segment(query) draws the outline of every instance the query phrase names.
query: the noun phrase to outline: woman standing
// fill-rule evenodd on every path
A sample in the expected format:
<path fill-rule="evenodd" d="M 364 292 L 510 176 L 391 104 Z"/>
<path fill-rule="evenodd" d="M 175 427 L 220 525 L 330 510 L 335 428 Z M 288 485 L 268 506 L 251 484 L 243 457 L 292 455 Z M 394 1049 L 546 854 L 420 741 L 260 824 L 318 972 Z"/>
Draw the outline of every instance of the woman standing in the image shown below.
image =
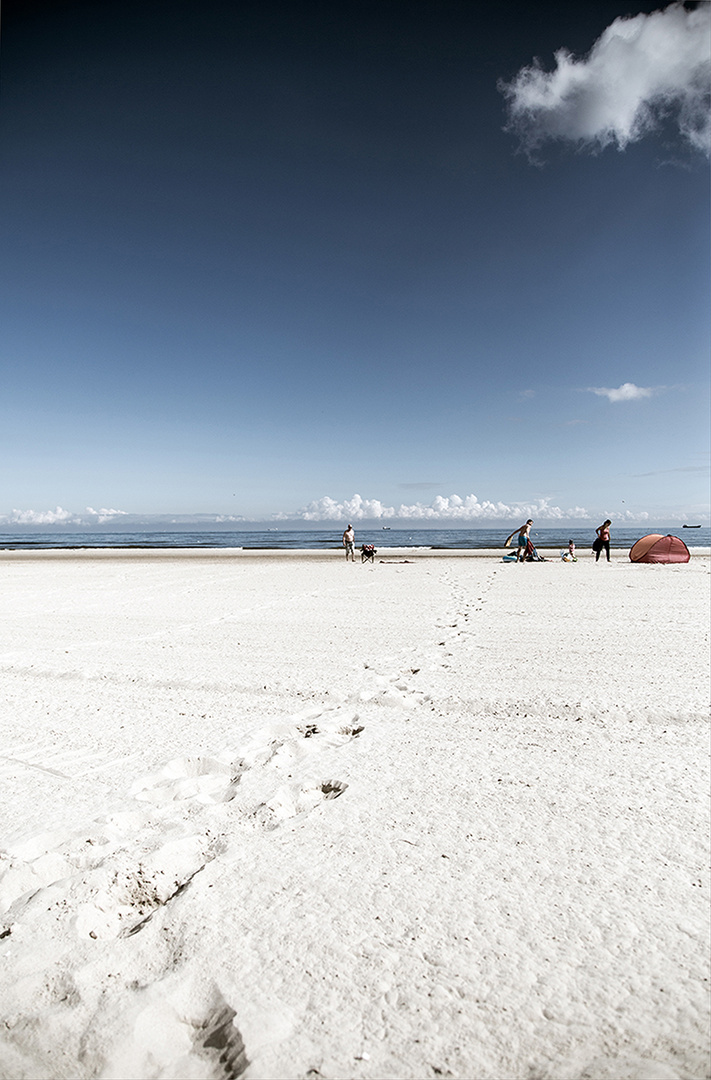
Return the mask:
<path fill-rule="evenodd" d="M 594 546 L 596 556 L 595 561 L 599 561 L 601 550 L 605 549 L 607 562 L 610 563 L 610 527 L 612 523 L 610 519 L 606 519 L 601 526 L 596 529 L 597 537 Z"/>

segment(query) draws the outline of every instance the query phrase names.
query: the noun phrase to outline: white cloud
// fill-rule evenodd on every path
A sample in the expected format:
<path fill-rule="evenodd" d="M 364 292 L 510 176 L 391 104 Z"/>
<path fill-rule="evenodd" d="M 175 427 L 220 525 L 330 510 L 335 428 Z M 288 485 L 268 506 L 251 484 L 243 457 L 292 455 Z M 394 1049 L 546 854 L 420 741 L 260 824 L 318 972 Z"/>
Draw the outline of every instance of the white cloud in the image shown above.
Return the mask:
<path fill-rule="evenodd" d="M 79 522 L 77 515 L 63 509 L 58 505 L 55 510 L 41 511 L 27 510 L 23 511 L 15 509 L 8 515 L 3 516 L 2 521 L 11 524 L 26 524 L 30 525 L 47 524 L 74 524 Z"/>
<path fill-rule="evenodd" d="M 89 525 L 103 524 L 111 520 L 115 517 L 127 515 L 125 511 L 110 509 L 104 509 L 96 510 L 87 506 L 85 515 L 65 510 L 58 505 L 54 510 L 39 511 L 13 509 L 10 514 L 0 516 L 0 524 L 19 525 Z"/>
<path fill-rule="evenodd" d="M 585 518 L 589 516 L 585 508 L 577 507 L 564 510 L 543 500 L 526 504 L 520 503 L 507 504 L 503 502 L 480 501 L 472 494 L 463 497 L 456 494 L 445 496 L 439 495 L 429 504 L 418 503 L 388 506 L 376 499 L 364 499 L 356 493 L 352 498 L 339 502 L 327 496 L 312 502 L 295 513 L 275 515 L 274 520 L 287 521 L 343 521 L 384 520 L 408 523 L 445 521 L 450 522 L 474 523 L 479 521 L 504 520 L 520 516 L 552 521 Z"/>
<path fill-rule="evenodd" d="M 645 399 L 651 397 L 662 388 L 644 387 L 639 387 L 632 383 L 627 382 L 622 384 L 617 388 L 593 387 L 588 388 L 589 392 L 593 393 L 599 396 L 607 397 L 609 401 L 615 403 Z"/>
<path fill-rule="evenodd" d="M 615 524 L 627 523 L 632 524 L 643 524 L 651 520 L 650 513 L 645 511 L 636 512 L 626 510 L 614 511 L 614 520 Z M 664 515 L 670 520 L 675 520 L 674 515 Z"/>
<path fill-rule="evenodd" d="M 711 85 L 711 4 L 705 3 L 690 11 L 680 3 L 674 3 L 662 11 L 616 19 L 595 43 L 587 57 L 578 60 L 563 47 L 555 53 L 556 68 L 551 73 L 544 71 L 538 60 L 520 70 L 511 82 L 498 84 L 508 101 L 509 129 L 516 131 L 529 152 L 551 139 L 567 140 L 598 149 L 613 143 L 622 149 L 654 129 L 664 117 L 674 116 L 681 136 L 694 148 L 708 154 L 711 150 L 711 115 L 708 108 Z"/>
<path fill-rule="evenodd" d="M 119 510 L 103 508 L 99 510 L 96 510 L 90 507 L 86 507 L 86 512 L 90 520 L 94 517 L 99 524 L 103 524 L 109 521 L 113 520 L 113 518 L 121 516 L 127 516 L 127 512 Z"/>

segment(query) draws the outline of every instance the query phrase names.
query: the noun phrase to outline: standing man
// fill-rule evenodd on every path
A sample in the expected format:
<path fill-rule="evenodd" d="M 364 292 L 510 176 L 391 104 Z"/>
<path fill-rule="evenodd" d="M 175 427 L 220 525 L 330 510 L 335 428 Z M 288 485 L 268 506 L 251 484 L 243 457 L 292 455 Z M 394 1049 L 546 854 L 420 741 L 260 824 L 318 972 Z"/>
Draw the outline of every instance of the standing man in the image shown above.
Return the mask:
<path fill-rule="evenodd" d="M 506 548 L 509 544 L 518 531 L 517 561 L 525 561 L 526 550 L 529 538 L 530 530 L 533 523 L 532 519 L 528 519 L 526 523 L 511 533 L 505 542 Z"/>
<path fill-rule="evenodd" d="M 349 523 L 343 534 L 342 540 L 345 551 L 346 561 L 348 561 L 349 556 L 355 564 L 355 556 L 354 552 L 355 540 L 355 533 L 351 523 Z"/>

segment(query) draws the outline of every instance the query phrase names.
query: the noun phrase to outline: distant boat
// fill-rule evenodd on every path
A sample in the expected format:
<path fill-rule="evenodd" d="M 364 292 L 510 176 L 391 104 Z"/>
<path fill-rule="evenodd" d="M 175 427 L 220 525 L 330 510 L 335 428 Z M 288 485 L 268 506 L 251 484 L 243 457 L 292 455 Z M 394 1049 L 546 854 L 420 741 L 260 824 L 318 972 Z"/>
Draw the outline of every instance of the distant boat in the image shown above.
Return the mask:
<path fill-rule="evenodd" d="M 701 524 L 695 525 L 690 525 L 684 524 L 683 523 L 682 528 L 701 528 Z"/>
<path fill-rule="evenodd" d="M 389 531 L 391 527 L 385 526 L 383 526 L 382 529 L 384 531 Z"/>

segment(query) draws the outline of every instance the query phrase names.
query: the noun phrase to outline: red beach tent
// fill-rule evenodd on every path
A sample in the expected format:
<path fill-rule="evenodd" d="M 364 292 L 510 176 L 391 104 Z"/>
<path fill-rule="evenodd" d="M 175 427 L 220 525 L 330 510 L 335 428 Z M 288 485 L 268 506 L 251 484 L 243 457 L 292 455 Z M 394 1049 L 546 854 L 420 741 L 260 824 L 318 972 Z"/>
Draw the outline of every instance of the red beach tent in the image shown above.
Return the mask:
<path fill-rule="evenodd" d="M 630 560 L 634 562 L 657 563 L 687 563 L 690 558 L 690 553 L 685 543 L 679 538 L 673 535 L 649 534 L 637 540 L 630 552 Z"/>

